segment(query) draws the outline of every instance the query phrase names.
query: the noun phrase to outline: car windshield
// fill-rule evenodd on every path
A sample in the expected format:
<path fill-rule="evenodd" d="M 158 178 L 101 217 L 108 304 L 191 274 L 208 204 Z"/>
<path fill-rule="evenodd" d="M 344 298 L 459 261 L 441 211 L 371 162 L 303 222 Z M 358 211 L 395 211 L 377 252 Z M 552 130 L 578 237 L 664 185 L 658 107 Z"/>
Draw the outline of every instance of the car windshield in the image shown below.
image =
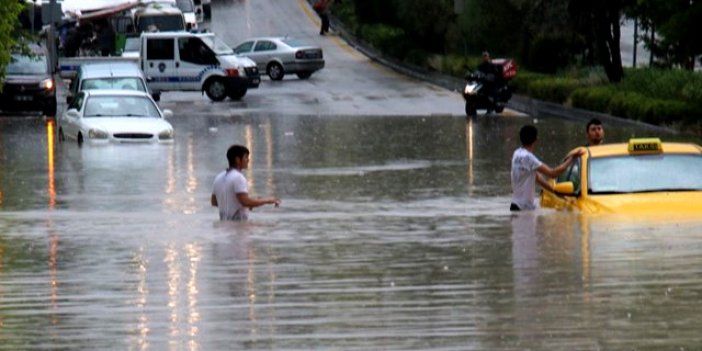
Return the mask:
<path fill-rule="evenodd" d="M 6 74 L 11 75 L 28 75 L 47 74 L 47 67 L 46 55 L 27 56 L 18 54 L 11 55 L 11 60 L 6 69 Z"/>
<path fill-rule="evenodd" d="M 124 52 L 132 52 L 139 51 L 139 38 L 127 38 L 125 42 Z"/>
<path fill-rule="evenodd" d="M 181 31 L 185 30 L 185 28 L 182 15 L 158 15 L 156 16 L 143 16 L 139 18 L 138 25 L 138 30 L 141 32 L 148 31 L 152 25 L 159 31 Z"/>
<path fill-rule="evenodd" d="M 189 12 L 195 12 L 193 6 L 192 0 L 176 0 L 177 7 L 184 13 Z"/>
<path fill-rule="evenodd" d="M 85 79 L 80 90 L 102 90 L 106 89 L 129 90 L 133 90 L 147 92 L 147 89 L 142 80 L 135 77 L 119 77 L 115 78 L 107 78 Z"/>
<path fill-rule="evenodd" d="M 687 154 L 661 154 L 657 155 L 628 156 L 618 157 L 594 158 L 589 160 L 589 194 L 606 194 L 669 191 L 687 191 L 691 190 L 702 191 L 702 156 Z"/>
<path fill-rule="evenodd" d="M 216 54 L 233 54 L 233 49 L 227 45 L 227 44 L 217 37 L 213 35 L 200 36 L 200 39 Z"/>
<path fill-rule="evenodd" d="M 92 96 L 88 98 L 85 104 L 85 110 L 84 117 L 88 118 L 101 117 L 135 117 L 160 118 L 159 111 L 153 102 L 146 97 L 140 96 L 119 96 L 111 95 L 109 96 Z"/>
<path fill-rule="evenodd" d="M 291 38 L 287 38 L 282 40 L 280 40 L 289 46 L 292 47 L 302 47 L 309 46 L 311 45 L 303 40 Z"/>

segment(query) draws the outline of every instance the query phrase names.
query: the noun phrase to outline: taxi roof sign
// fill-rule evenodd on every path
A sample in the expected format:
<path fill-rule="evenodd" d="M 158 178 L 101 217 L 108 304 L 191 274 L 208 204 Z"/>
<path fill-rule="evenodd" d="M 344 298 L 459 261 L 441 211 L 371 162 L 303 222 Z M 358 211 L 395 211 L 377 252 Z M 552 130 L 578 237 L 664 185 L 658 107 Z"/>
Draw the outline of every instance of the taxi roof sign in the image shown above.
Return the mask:
<path fill-rule="evenodd" d="M 662 144 L 660 138 L 634 138 L 629 140 L 628 147 L 628 152 L 636 154 L 649 154 L 660 153 L 663 151 Z"/>

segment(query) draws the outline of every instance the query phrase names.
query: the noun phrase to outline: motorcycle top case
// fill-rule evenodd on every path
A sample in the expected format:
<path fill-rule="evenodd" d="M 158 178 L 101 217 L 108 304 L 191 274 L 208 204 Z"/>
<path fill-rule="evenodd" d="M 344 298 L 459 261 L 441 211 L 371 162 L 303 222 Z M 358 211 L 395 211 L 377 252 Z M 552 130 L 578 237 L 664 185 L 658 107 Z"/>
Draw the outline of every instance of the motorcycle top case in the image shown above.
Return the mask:
<path fill-rule="evenodd" d="M 502 58 L 498 59 L 494 59 L 490 62 L 495 65 L 501 69 L 502 77 L 506 80 L 510 80 L 514 78 L 517 74 L 518 68 L 515 60 L 508 58 Z"/>

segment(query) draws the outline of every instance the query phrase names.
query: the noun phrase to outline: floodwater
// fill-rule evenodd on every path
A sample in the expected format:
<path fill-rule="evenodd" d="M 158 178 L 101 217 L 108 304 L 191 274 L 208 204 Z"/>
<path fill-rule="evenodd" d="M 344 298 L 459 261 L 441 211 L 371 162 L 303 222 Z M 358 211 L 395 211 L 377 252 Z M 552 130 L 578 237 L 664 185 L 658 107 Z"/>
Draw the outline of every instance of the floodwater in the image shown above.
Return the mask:
<path fill-rule="evenodd" d="M 0 118 L 0 350 L 646 350 L 696 350 L 702 345 L 702 220 L 659 222 L 626 218 L 587 218 L 577 214 L 544 210 L 512 216 L 509 212 L 509 165 L 519 126 L 535 120 L 515 117 L 491 117 L 468 121 L 455 117 L 381 117 L 282 116 L 253 114 L 229 117 L 173 118 L 178 137 L 173 145 L 124 145 L 96 147 L 55 142 L 52 122 L 34 118 Z M 225 149 L 235 141 L 252 149 L 251 169 L 246 172 L 253 195 L 279 195 L 282 206 L 257 208 L 248 223 L 221 223 L 209 202 L 213 177 L 226 166 Z M 552 166 L 571 148 L 583 143 L 584 124 L 543 118 L 536 121 L 541 133 L 536 153 Z M 629 126 L 607 126 L 607 141 L 662 134 Z"/>

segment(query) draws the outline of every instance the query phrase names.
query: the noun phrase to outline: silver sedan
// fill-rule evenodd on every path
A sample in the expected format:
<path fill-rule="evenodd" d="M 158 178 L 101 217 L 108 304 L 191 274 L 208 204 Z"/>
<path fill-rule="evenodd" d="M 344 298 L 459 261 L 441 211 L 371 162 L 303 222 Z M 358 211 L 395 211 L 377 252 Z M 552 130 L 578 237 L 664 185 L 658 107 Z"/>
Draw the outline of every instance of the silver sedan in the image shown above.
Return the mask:
<path fill-rule="evenodd" d="M 251 38 L 236 46 L 234 50 L 237 54 L 247 57 L 254 61 L 257 65 L 260 71 L 265 71 L 272 80 L 282 80 L 286 74 L 295 74 L 301 79 L 308 79 L 314 72 L 323 68 L 325 64 L 322 50 L 319 46 L 311 45 L 303 40 L 287 37 L 263 37 L 259 38 Z"/>

